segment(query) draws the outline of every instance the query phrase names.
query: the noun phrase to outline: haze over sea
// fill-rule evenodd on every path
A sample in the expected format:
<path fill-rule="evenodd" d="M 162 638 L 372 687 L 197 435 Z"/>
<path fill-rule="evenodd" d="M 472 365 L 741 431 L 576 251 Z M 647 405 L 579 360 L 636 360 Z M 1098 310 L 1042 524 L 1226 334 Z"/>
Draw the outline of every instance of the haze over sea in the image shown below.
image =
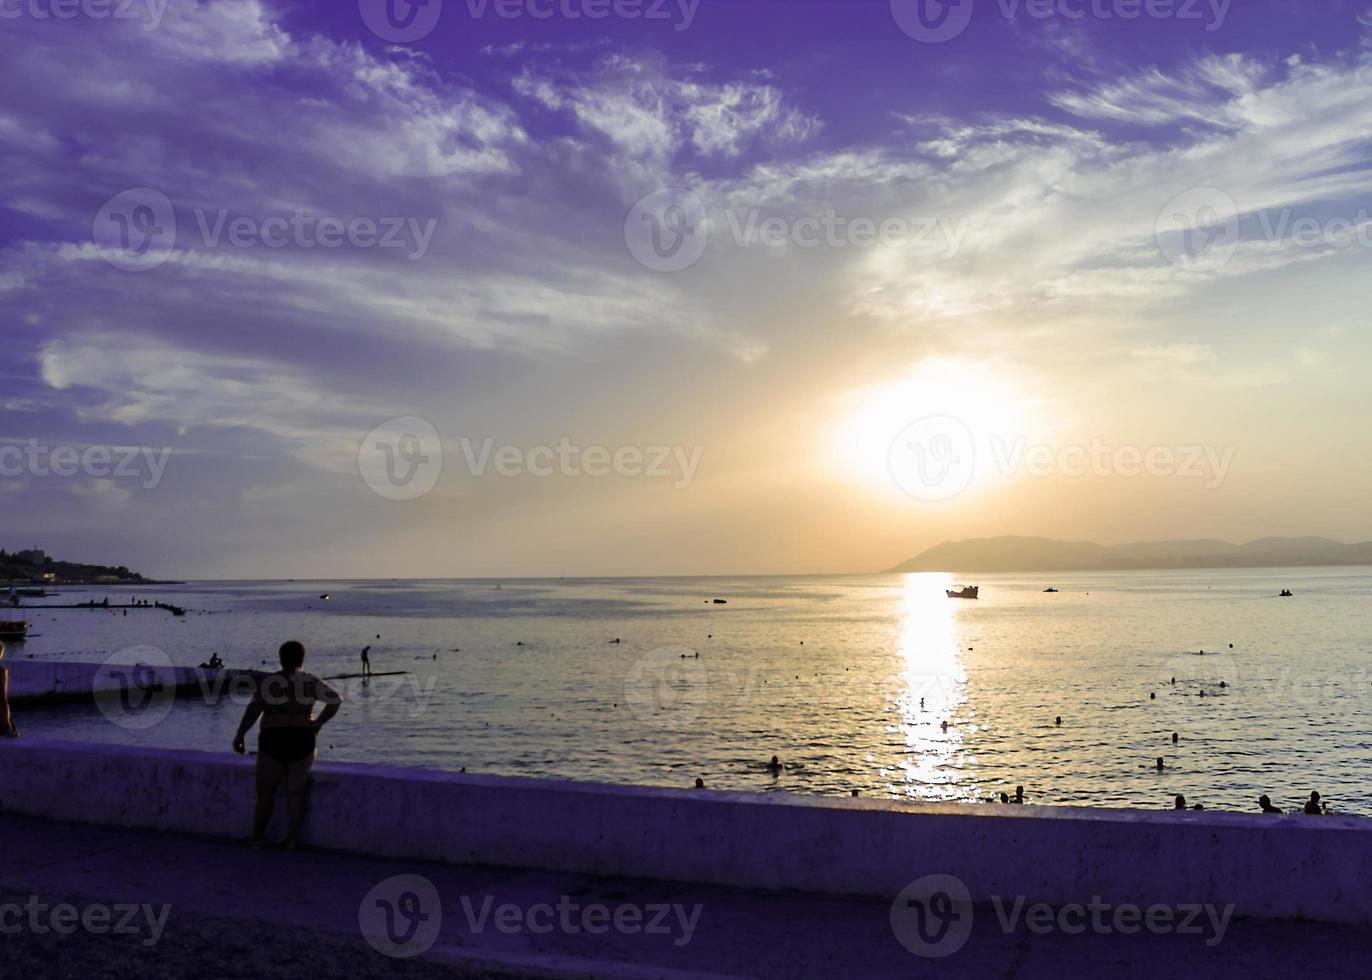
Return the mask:
<path fill-rule="evenodd" d="M 1334 812 L 1372 814 L 1372 718 L 1371 569 L 1335 568 L 1167 571 L 980 576 L 980 601 L 949 601 L 943 589 L 962 582 L 941 574 L 819 577 L 488 581 L 224 582 L 136 588 L 64 588 L 54 602 L 151 597 L 189 607 L 185 619 L 153 611 L 32 610 L 33 636 L 12 659 L 101 660 L 129 647 L 157 647 L 177 665 L 194 666 L 218 650 L 229 667 L 274 666 L 277 644 L 298 637 L 311 651 L 307 669 L 327 677 L 356 672 L 360 647 L 371 644 L 374 671 L 409 671 L 409 675 L 340 682 L 349 701 L 322 739 L 322 759 L 434 767 L 472 772 L 687 787 L 699 776 L 712 789 L 937 800 L 984 800 L 1023 784 L 1028 803 L 1169 808 L 1176 793 L 1212 809 L 1254 810 L 1260 792 L 1291 809 L 1316 788 Z M 28 735 L 228 752 L 242 702 L 189 699 L 146 728 L 116 723 L 95 707 L 20 710 L 17 720 Z M 776 778 L 762 767 L 774 753 L 793 766 Z M 155 651 L 120 654 L 155 662 Z"/>

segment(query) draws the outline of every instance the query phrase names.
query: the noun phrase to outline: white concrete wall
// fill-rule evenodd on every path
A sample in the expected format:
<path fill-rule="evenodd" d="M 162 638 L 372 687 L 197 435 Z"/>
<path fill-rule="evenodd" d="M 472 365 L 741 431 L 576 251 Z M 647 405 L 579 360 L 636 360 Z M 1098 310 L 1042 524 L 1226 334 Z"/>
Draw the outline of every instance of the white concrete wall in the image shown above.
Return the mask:
<path fill-rule="evenodd" d="M 1023 896 L 1029 901 L 1139 903 L 1232 902 L 1241 916 L 1372 923 L 1372 821 L 1355 818 L 1126 811 L 1010 806 L 909 805 L 890 802 L 637 788 L 322 763 L 316 771 L 305 835 L 310 843 L 328 849 L 382 857 L 477 863 L 892 898 L 912 880 L 931 873 L 952 873 L 967 883 L 976 901 Z M 0 745 L 0 809 L 60 819 L 228 836 L 247 834 L 252 800 L 252 760 L 225 755 L 22 739 Z"/>

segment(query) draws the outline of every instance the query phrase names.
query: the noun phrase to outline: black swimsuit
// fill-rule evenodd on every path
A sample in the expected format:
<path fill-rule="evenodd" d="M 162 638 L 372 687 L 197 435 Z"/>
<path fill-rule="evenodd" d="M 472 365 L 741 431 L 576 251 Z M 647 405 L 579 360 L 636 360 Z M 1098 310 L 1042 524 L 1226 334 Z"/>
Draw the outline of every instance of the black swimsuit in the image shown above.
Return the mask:
<path fill-rule="evenodd" d="M 306 727 L 266 728 L 260 733 L 259 744 L 259 753 L 284 766 L 292 765 L 305 760 L 315 753 L 317 745 L 316 734 L 313 728 Z"/>

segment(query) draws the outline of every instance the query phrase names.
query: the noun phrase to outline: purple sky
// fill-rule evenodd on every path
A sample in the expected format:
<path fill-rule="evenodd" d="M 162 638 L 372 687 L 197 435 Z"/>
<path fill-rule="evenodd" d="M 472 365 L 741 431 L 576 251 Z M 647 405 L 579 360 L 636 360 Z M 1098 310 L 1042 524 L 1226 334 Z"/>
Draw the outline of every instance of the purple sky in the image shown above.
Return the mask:
<path fill-rule="evenodd" d="M 1009 532 L 1104 540 L 1283 533 L 1372 538 L 1365 484 L 1367 282 L 1366 247 L 1299 246 L 1270 231 L 1273 220 L 1370 221 L 1369 7 L 1365 0 L 1065 0 L 973 1 L 966 30 L 938 44 L 909 35 L 909 2 L 668 0 L 658 18 L 570 18 L 596 0 L 494 4 L 447 0 L 427 37 L 392 45 L 366 26 L 387 15 L 382 1 L 135 0 L 119 18 L 95 0 L 58 19 L 49 0 L 0 0 L 0 297 L 2 402 L 4 545 L 130 565 L 161 576 L 497 575 L 832 571 L 882 568 L 945 538 Z M 1045 480 L 939 507 L 849 482 L 821 445 L 862 394 L 946 363 L 954 388 L 981 378 L 1033 410 L 1040 442 L 1234 447 L 1229 482 Z M 459 442 L 701 449 L 692 478 L 473 475 Z M 958 250 L 775 247 L 729 240 L 730 221 L 752 212 L 794 221 L 828 212 L 873 218 L 927 216 L 964 229 Z M 367 431 L 399 415 L 427 419 L 441 436 L 444 476 L 419 500 L 386 499 L 359 477 L 358 450 Z M 690 188 L 710 215 L 704 257 L 677 273 L 644 268 L 625 241 L 634 203 L 664 188 Z M 1236 203 L 1240 242 L 1223 266 L 1170 264 L 1155 224 L 1171 200 L 1195 187 L 1220 189 Z M 147 447 L 126 473 L 57 475 L 26 452 L 38 448 Z M 118 228 L 162 228 L 166 200 L 176 233 L 144 256 L 110 261 Z M 367 237 L 319 248 L 319 218 L 395 231 L 392 248 Z M 306 230 L 283 230 L 299 210 Z"/>

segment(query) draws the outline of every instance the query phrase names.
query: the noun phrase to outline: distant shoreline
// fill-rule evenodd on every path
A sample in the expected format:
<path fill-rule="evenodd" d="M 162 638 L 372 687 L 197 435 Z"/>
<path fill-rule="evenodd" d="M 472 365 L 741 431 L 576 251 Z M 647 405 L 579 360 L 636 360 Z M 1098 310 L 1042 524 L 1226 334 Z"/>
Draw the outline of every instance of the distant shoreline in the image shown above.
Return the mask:
<path fill-rule="evenodd" d="M 1088 542 L 1012 536 L 942 543 L 888 570 L 893 573 L 946 571 L 954 568 L 960 573 L 1001 573 L 1226 569 L 1343 567 L 1372 566 L 1372 542 L 1348 544 L 1324 538 L 1265 538 L 1241 544 L 1215 540 L 1181 540 L 1131 543 L 1109 546 Z"/>

